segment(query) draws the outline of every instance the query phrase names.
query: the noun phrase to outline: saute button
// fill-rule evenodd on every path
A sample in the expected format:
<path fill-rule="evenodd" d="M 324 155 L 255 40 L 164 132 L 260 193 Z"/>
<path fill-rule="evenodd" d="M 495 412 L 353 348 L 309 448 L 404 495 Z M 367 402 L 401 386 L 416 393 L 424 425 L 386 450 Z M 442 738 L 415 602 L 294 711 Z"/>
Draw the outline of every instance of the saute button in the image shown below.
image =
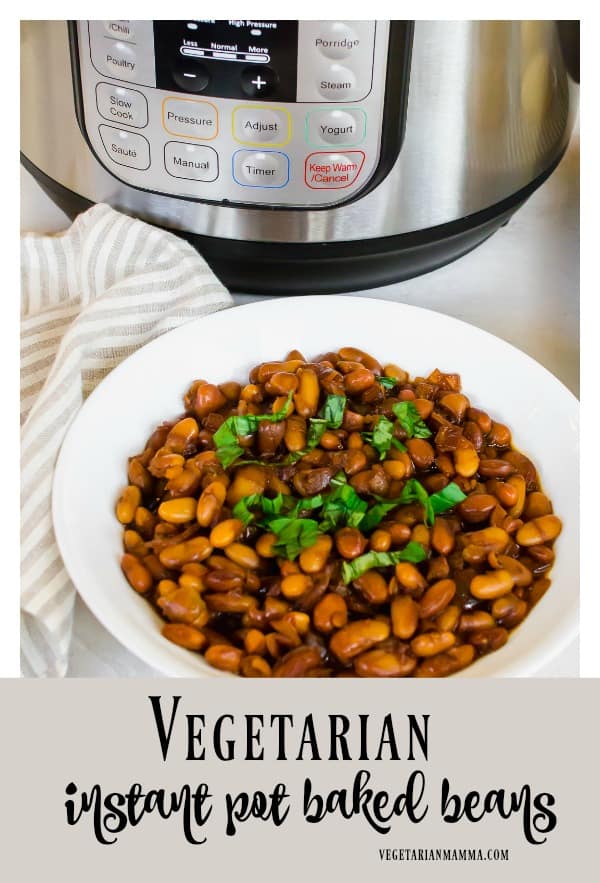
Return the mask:
<path fill-rule="evenodd" d="M 322 27 L 318 35 L 315 39 L 315 47 L 325 56 L 332 59 L 341 59 L 352 55 L 359 49 L 361 41 L 354 30 L 348 23 L 340 21 L 322 22 Z"/>
<path fill-rule="evenodd" d="M 202 140 L 210 140 L 216 137 L 218 130 L 218 113 L 215 105 L 207 101 L 189 98 L 166 98 L 163 102 L 162 114 L 163 128 L 171 134 Z"/>
<path fill-rule="evenodd" d="M 365 158 L 364 151 L 346 151 L 342 153 L 336 153 L 316 152 L 309 155 L 305 162 L 305 182 L 311 189 L 342 189 L 348 187 L 356 181 L 361 171 Z"/>
<path fill-rule="evenodd" d="M 165 169 L 171 176 L 191 180 L 206 182 L 214 181 L 218 177 L 219 169 L 217 152 L 212 148 L 207 146 L 171 141 L 166 144 L 164 149 Z"/>
<path fill-rule="evenodd" d="M 241 143 L 258 144 L 262 143 L 283 144 L 288 143 L 291 133 L 290 114 L 284 110 L 277 110 L 261 106 L 255 107 L 243 106 L 233 110 L 233 130 L 234 138 Z"/>
<path fill-rule="evenodd" d="M 235 181 L 242 186 L 249 186 L 265 188 L 282 188 L 289 182 L 289 159 L 286 154 L 278 151 L 260 151 L 240 150 L 233 154 L 233 176 Z"/>
<path fill-rule="evenodd" d="M 107 73 L 112 77 L 116 79 L 127 80 L 131 80 L 135 79 L 137 70 L 137 56 L 135 51 L 132 46 L 120 41 L 112 42 L 105 39 L 107 45 L 103 48 L 101 57 L 103 65 Z"/>
<path fill-rule="evenodd" d="M 96 90 L 97 107 L 101 116 L 108 120 L 123 123 L 138 128 L 144 128 L 148 122 L 148 107 L 146 98 L 141 92 L 112 84 L 106 83 L 97 83 Z"/>
<path fill-rule="evenodd" d="M 352 100 L 355 96 L 357 83 L 355 74 L 349 69 L 341 65 L 336 64 L 332 64 L 318 75 L 317 83 L 317 87 L 320 92 L 325 98 L 337 101 Z"/>
<path fill-rule="evenodd" d="M 132 20 L 108 20 L 103 22 L 105 30 L 109 36 L 115 39 L 119 39 L 132 42 L 135 41 L 135 33 Z"/>
<path fill-rule="evenodd" d="M 115 163 L 136 169 L 144 170 L 150 167 L 150 147 L 148 142 L 142 135 L 104 125 L 100 125 L 99 130 L 102 141 L 108 155 Z"/>
<path fill-rule="evenodd" d="M 361 143 L 364 138 L 366 129 L 366 114 L 361 108 L 347 110 L 321 110 L 312 112 L 308 115 L 307 124 L 307 140 L 312 144 L 326 143 L 340 145 L 353 145 Z"/>

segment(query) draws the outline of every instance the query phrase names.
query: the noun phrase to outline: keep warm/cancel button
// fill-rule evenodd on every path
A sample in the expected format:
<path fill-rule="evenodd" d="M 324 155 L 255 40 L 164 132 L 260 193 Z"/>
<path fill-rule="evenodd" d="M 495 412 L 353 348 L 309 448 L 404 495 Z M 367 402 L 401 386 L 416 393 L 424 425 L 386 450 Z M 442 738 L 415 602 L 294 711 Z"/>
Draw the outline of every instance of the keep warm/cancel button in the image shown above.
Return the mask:
<path fill-rule="evenodd" d="M 349 186 L 357 180 L 365 160 L 365 153 L 361 151 L 346 151 L 342 153 L 316 152 L 311 154 L 306 158 L 305 167 L 305 182 L 311 189 L 342 189 Z"/>

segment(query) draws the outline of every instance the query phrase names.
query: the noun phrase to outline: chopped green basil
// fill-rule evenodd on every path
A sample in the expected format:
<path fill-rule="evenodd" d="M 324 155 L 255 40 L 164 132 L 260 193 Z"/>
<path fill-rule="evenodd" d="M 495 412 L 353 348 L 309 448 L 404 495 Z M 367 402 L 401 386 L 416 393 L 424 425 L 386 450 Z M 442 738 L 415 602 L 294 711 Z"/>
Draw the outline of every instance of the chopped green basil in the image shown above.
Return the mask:
<path fill-rule="evenodd" d="M 392 406 L 392 410 L 402 427 L 406 433 L 408 438 L 426 438 L 432 435 L 432 433 L 420 416 L 416 407 L 412 401 L 401 401 Z"/>
<path fill-rule="evenodd" d="M 282 408 L 278 411 L 271 414 L 255 415 L 251 414 L 243 415 L 233 415 L 225 420 L 213 435 L 213 440 L 216 447 L 216 454 L 225 469 L 229 466 L 244 453 L 244 449 L 237 440 L 241 437 L 247 437 L 255 433 L 258 429 L 260 422 L 268 422 L 275 423 L 284 420 L 287 416 L 292 398 L 293 392 L 290 392 Z"/>
<path fill-rule="evenodd" d="M 379 376 L 375 379 L 386 389 L 391 389 L 399 383 L 395 378 L 383 376 Z"/>
<path fill-rule="evenodd" d="M 419 542 L 410 541 L 405 548 L 396 552 L 379 552 L 371 551 L 351 561 L 344 562 L 342 566 L 342 579 L 345 584 L 357 579 L 372 568 L 392 566 L 401 561 L 408 561 L 414 563 L 419 563 L 427 558 L 427 553 L 425 549 Z"/>
<path fill-rule="evenodd" d="M 339 395 L 329 394 L 323 407 L 322 416 L 328 424 L 329 428 L 336 429 L 340 428 L 342 424 L 347 400 L 345 395 Z"/>
<path fill-rule="evenodd" d="M 466 499 L 466 496 L 455 482 L 451 482 L 442 490 L 431 495 L 429 499 L 434 514 L 439 514 L 446 511 Z"/>
<path fill-rule="evenodd" d="M 326 497 L 321 515 L 321 528 L 325 531 L 333 530 L 344 525 L 358 528 L 368 507 L 368 503 L 358 495 L 352 486 L 344 482 L 338 482 L 333 491 Z"/>
<path fill-rule="evenodd" d="M 398 440 L 393 438 L 394 426 L 393 422 L 384 416 L 380 416 L 372 432 L 363 432 L 362 437 L 377 450 L 380 456 L 380 460 L 383 460 L 392 445 L 400 450 L 405 451 L 406 449 Z"/>
<path fill-rule="evenodd" d="M 273 547 L 274 551 L 289 560 L 294 560 L 300 553 L 304 549 L 314 545 L 320 533 L 319 525 L 314 519 L 302 519 L 290 517 L 281 517 L 270 520 L 268 527 L 270 531 L 276 534 L 277 539 Z"/>

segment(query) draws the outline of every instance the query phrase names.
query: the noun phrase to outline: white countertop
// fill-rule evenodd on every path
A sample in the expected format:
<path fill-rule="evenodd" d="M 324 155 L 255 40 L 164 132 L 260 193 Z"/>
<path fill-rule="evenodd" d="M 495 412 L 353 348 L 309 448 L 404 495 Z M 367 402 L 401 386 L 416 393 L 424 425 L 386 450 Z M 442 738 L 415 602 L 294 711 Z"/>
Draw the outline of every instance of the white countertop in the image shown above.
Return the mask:
<path fill-rule="evenodd" d="M 556 171 L 505 227 L 472 252 L 449 265 L 426 275 L 401 283 L 354 293 L 358 296 L 395 300 L 446 313 L 476 325 L 510 342 L 536 359 L 560 379 L 577 396 L 579 388 L 579 138 L 576 134 Z M 106 631 L 78 597 L 69 674 L 80 677 L 151 676 L 156 673 L 126 650 Z M 69 225 L 68 219 L 46 196 L 27 172 L 22 169 L 21 230 L 55 233 Z M 572 677 L 579 675 L 579 649 L 577 640 L 537 674 L 546 677 Z M 261 299 L 252 295 L 233 295 L 236 304 Z"/>

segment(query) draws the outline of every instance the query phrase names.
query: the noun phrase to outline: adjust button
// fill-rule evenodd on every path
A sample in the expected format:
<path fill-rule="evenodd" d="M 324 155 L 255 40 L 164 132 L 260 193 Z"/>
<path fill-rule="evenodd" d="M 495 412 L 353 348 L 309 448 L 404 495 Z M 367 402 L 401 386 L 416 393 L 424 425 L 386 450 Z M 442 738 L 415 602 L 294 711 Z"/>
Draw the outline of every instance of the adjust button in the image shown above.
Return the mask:
<path fill-rule="evenodd" d="M 165 98 L 162 104 L 162 119 L 164 129 L 171 134 L 201 140 L 212 140 L 218 133 L 218 112 L 215 105 L 207 101 L 189 98 Z"/>
<path fill-rule="evenodd" d="M 361 108 L 322 110 L 314 111 L 308 114 L 306 134 L 309 144 L 319 145 L 323 143 L 344 146 L 351 146 L 359 144 L 364 140 L 366 129 L 366 113 Z"/>
<path fill-rule="evenodd" d="M 359 150 L 340 153 L 315 152 L 309 155 L 305 162 L 305 182 L 311 189 L 342 189 L 348 187 L 356 181 L 362 169 L 365 159 L 365 153 Z"/>
<path fill-rule="evenodd" d="M 105 125 L 99 125 L 99 132 L 107 154 L 117 164 L 141 170 L 149 169 L 150 163 L 150 147 L 148 142 L 142 135 Z"/>
<path fill-rule="evenodd" d="M 317 87 L 319 91 L 325 98 L 336 101 L 352 100 L 356 97 L 357 87 L 357 82 L 355 74 L 349 69 L 341 65 L 336 64 L 332 64 L 320 73 L 317 80 Z"/>
<path fill-rule="evenodd" d="M 101 116 L 110 121 L 118 122 L 138 128 L 144 128 L 148 122 L 148 107 L 146 97 L 139 91 L 107 83 L 97 83 L 96 90 L 97 107 Z"/>
<path fill-rule="evenodd" d="M 232 163 L 232 171 L 234 180 L 241 186 L 267 188 L 280 188 L 286 186 L 289 180 L 289 159 L 287 155 L 278 151 L 262 151 L 240 150 L 233 154 Z"/>
<path fill-rule="evenodd" d="M 106 46 L 101 47 L 101 62 L 105 70 L 110 77 L 123 80 L 132 80 L 136 79 L 137 73 L 137 55 L 135 49 L 129 44 L 119 41 L 114 41 L 105 40 Z"/>
<path fill-rule="evenodd" d="M 215 181 L 219 173 L 218 154 L 214 149 L 208 146 L 171 141 L 166 143 L 164 150 L 165 169 L 173 177 L 205 182 Z"/>
<path fill-rule="evenodd" d="M 288 111 L 259 105 L 257 106 L 243 105 L 234 109 L 232 118 L 233 122 L 233 136 L 239 143 L 257 145 L 266 144 L 275 146 L 286 144 L 291 138 L 291 118 Z"/>

